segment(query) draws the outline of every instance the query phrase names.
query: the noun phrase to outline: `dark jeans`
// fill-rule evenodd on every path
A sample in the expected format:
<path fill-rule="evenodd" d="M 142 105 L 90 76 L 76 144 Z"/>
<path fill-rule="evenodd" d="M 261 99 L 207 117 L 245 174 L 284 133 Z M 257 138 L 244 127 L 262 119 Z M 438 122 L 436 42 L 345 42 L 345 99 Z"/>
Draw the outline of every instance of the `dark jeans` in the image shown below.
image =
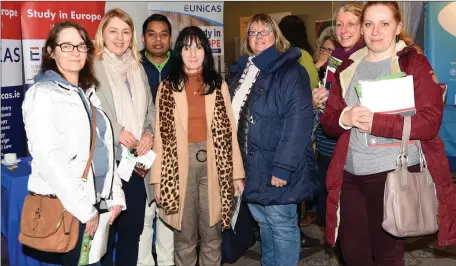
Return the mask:
<path fill-rule="evenodd" d="M 312 209 L 315 209 L 316 214 L 318 218 L 317 221 L 319 226 L 326 226 L 326 199 L 328 194 L 326 187 L 326 178 L 329 165 L 332 157 L 328 157 L 319 155 L 317 159 L 318 173 L 319 171 L 318 177 L 320 184 L 317 192 L 314 198 L 305 202 L 305 206 L 306 212 L 313 212 Z M 298 206 L 298 216 L 301 220 L 302 215 L 301 208 L 301 202 Z"/>
<path fill-rule="evenodd" d="M 320 185 L 316 200 L 316 211 L 318 219 L 318 223 L 321 227 L 326 225 L 326 201 L 328 193 L 327 194 L 326 184 L 326 180 L 328 168 L 331 160 L 331 157 L 321 156 L 321 155 L 317 157 L 317 162 L 319 173 L 319 177 Z"/>
<path fill-rule="evenodd" d="M 79 223 L 79 236 L 78 241 L 74 249 L 66 253 L 58 255 L 61 257 L 61 262 L 63 266 L 76 266 L 78 265 L 81 249 L 83 237 L 84 236 L 85 224 Z M 99 262 L 98 263 L 90 264 L 92 266 L 96 266 L 100 265 Z"/>
<path fill-rule="evenodd" d="M 383 199 L 387 172 L 361 176 L 356 176 L 344 171 L 343 180 L 340 197 L 340 223 L 339 236 L 343 256 L 346 266 L 404 266 L 404 244 L 403 239 L 397 238 L 389 234 L 382 229 L 383 213 Z M 419 171 L 419 165 L 410 167 L 408 171 L 415 172 Z"/>
<path fill-rule="evenodd" d="M 127 209 L 120 214 L 111 227 L 108 243 L 107 253 L 106 254 L 101 261 L 101 266 L 110 266 L 114 265 L 113 260 L 113 254 L 114 244 L 116 251 L 115 264 L 123 266 L 134 266 L 137 264 L 139 244 L 139 240 L 144 226 L 146 200 L 147 196 L 144 183 L 144 179 L 133 173 L 128 183 L 122 180 L 122 188 L 123 188 L 126 200 Z M 118 237 L 116 242 L 116 233 Z"/>

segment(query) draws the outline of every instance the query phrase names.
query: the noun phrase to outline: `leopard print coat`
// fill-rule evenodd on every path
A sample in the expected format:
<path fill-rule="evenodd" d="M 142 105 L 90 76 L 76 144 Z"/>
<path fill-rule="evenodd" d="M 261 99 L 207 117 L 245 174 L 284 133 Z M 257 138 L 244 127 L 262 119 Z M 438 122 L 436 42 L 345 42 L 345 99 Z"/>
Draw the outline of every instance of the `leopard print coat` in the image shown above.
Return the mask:
<path fill-rule="evenodd" d="M 170 82 L 164 82 L 159 107 L 159 120 L 160 132 L 163 143 L 163 150 L 161 174 L 160 204 L 167 215 L 176 214 L 179 210 L 179 178 L 178 169 L 177 146 L 176 131 L 174 118 L 175 102 Z M 214 93 L 216 93 L 214 116 L 211 125 L 211 129 L 216 158 L 216 163 L 218 172 L 221 201 L 221 225 L 223 229 L 230 228 L 230 222 L 233 211 L 232 201 L 234 194 L 233 178 L 232 135 L 232 129 L 228 116 L 221 89 L 216 89 Z"/>

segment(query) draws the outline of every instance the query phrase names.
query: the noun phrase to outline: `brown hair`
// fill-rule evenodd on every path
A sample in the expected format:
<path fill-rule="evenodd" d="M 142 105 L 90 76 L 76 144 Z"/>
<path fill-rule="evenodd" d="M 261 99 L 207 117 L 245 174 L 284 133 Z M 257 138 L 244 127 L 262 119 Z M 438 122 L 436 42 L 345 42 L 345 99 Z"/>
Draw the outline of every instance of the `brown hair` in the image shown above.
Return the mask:
<path fill-rule="evenodd" d="M 94 74 L 93 67 L 93 55 L 94 47 L 88 33 L 84 27 L 77 23 L 70 21 L 65 21 L 57 24 L 52 28 L 45 42 L 40 72 L 43 73 L 49 70 L 55 71 L 59 74 L 64 78 L 66 77 L 62 74 L 59 70 L 54 59 L 51 56 L 57 45 L 58 38 L 61 31 L 68 28 L 72 28 L 76 29 L 79 33 L 84 42 L 88 47 L 87 58 L 84 67 L 80 70 L 79 74 L 78 85 L 80 87 L 85 91 L 93 86 L 97 87 L 99 83 Z M 48 51 L 48 46 L 51 51 Z"/>
<path fill-rule="evenodd" d="M 95 54 L 98 58 L 102 59 L 102 57 L 104 46 L 103 32 L 106 28 L 112 18 L 116 17 L 126 23 L 130 28 L 132 32 L 132 37 L 130 45 L 131 52 L 133 57 L 138 65 L 139 65 L 141 58 L 140 53 L 138 47 L 136 30 L 132 19 L 126 12 L 118 8 L 114 8 L 105 13 L 97 29 L 95 36 Z"/>
<path fill-rule="evenodd" d="M 288 40 L 284 37 L 277 24 L 269 15 L 260 13 L 253 16 L 249 22 L 247 28 L 244 41 L 241 44 L 241 54 L 250 56 L 254 55 L 248 43 L 249 37 L 248 32 L 252 23 L 256 23 L 270 28 L 273 32 L 275 36 L 275 43 L 277 52 L 282 53 L 286 51 L 290 48 L 290 44 Z"/>
<path fill-rule="evenodd" d="M 418 53 L 423 54 L 423 52 L 421 48 L 415 44 L 414 43 L 412 39 L 408 34 L 405 29 L 405 25 L 403 24 L 399 5 L 396 1 L 369 1 L 364 7 L 362 12 L 361 21 L 364 21 L 365 14 L 367 9 L 370 7 L 377 5 L 382 5 L 387 7 L 392 11 L 394 20 L 398 23 L 402 23 L 402 28 L 400 33 L 397 37 L 398 40 L 403 40 L 407 47 L 412 47 L 416 49 Z"/>

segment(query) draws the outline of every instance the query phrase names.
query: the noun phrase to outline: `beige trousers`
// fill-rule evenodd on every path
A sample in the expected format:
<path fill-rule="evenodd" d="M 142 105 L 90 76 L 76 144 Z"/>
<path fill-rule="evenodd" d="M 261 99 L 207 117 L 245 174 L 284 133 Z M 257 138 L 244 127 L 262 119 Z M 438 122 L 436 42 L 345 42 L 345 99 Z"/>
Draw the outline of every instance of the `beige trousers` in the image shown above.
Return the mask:
<path fill-rule="evenodd" d="M 174 239 L 175 261 L 176 265 L 181 266 L 191 266 L 196 265 L 197 259 L 197 251 L 198 235 L 200 238 L 200 243 L 199 266 L 212 266 L 221 265 L 221 249 L 222 235 L 220 222 L 216 225 L 212 227 L 209 226 L 208 186 L 207 171 L 207 163 L 198 161 L 196 157 L 197 152 L 202 149 L 206 150 L 206 141 L 199 143 L 189 143 L 189 173 L 183 215 L 181 231 L 174 230 Z M 205 158 L 200 152 L 198 159 Z"/>

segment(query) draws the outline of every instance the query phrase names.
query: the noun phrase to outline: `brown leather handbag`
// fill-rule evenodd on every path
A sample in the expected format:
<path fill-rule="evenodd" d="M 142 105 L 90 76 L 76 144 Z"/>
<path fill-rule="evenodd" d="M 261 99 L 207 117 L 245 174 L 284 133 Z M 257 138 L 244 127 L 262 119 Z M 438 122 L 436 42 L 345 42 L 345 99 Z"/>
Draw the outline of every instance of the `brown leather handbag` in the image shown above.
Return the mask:
<path fill-rule="evenodd" d="M 415 141 L 420 153 L 420 161 L 421 171 L 416 173 L 412 173 L 408 171 L 407 155 L 411 124 L 411 117 L 408 116 L 404 118 L 404 126 L 400 154 L 398 158 L 397 166 L 396 170 L 388 173 L 384 193 L 384 217 L 382 225 L 383 229 L 394 236 L 399 237 L 408 237 L 432 234 L 438 231 L 439 227 L 438 220 L 438 200 L 436 194 L 435 185 L 427 167 L 425 158 L 422 150 L 420 141 Z"/>
<path fill-rule="evenodd" d="M 22 211 L 20 226 L 19 242 L 34 249 L 47 252 L 64 253 L 71 251 L 75 246 L 78 240 L 79 234 L 79 222 L 72 214 L 65 210 L 61 202 L 57 197 L 50 195 L 40 195 L 33 193 L 26 196 Z M 86 182 L 93 156 L 95 140 L 96 115 L 93 105 L 91 105 L 92 117 L 92 130 L 90 152 L 88 160 L 82 178 L 83 182 Z"/>

